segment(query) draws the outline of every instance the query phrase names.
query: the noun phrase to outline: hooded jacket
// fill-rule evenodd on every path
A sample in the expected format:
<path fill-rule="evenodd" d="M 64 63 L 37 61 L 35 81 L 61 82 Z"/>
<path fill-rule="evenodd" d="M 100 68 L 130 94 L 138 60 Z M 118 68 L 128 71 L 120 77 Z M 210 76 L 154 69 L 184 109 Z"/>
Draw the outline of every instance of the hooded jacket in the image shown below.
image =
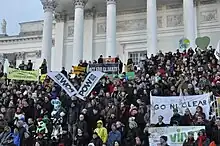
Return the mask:
<path fill-rule="evenodd" d="M 107 141 L 108 136 L 107 131 L 107 130 L 104 126 L 103 128 L 103 123 L 100 119 L 98 122 L 97 120 L 97 128 L 93 131 L 96 132 L 101 139 L 103 143 L 106 143 Z M 98 124 L 101 124 L 99 128 L 98 125 Z"/>

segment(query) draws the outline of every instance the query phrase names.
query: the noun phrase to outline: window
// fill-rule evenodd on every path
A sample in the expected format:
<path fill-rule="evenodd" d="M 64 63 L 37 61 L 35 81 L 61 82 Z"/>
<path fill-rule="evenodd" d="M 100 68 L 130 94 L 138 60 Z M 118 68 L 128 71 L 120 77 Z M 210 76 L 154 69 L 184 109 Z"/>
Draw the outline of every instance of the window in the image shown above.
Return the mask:
<path fill-rule="evenodd" d="M 128 54 L 129 58 L 131 58 L 134 63 L 134 65 L 138 65 L 141 59 L 141 58 L 146 57 L 147 51 L 140 51 L 136 52 L 129 52 Z"/>

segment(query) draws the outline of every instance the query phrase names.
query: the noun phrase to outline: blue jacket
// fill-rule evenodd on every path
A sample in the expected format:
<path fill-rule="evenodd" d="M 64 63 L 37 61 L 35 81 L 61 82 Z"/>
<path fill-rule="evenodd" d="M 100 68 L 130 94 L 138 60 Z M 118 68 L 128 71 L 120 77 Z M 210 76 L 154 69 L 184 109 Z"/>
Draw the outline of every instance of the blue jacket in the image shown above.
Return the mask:
<path fill-rule="evenodd" d="M 16 146 L 20 146 L 20 139 L 19 134 L 15 135 L 15 134 L 12 135 L 14 143 Z"/>
<path fill-rule="evenodd" d="M 110 132 L 108 137 L 107 144 L 109 146 L 113 146 L 114 142 L 114 141 L 118 141 L 121 142 L 121 134 L 117 129 L 116 131 L 112 131 Z"/>

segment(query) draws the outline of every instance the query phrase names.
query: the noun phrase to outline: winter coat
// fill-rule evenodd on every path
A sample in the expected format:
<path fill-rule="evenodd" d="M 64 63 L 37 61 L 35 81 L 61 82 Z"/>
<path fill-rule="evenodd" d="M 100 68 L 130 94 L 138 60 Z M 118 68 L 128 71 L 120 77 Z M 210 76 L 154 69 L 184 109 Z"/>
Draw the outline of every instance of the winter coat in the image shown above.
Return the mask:
<path fill-rule="evenodd" d="M 68 111 L 68 124 L 72 124 L 71 125 L 76 123 L 77 118 L 79 113 L 79 109 L 75 106 L 76 107 L 70 107 Z"/>
<path fill-rule="evenodd" d="M 13 120 L 15 113 L 15 108 L 8 108 L 6 111 L 5 118 L 8 123 L 12 123 L 13 121 Z"/>
<path fill-rule="evenodd" d="M 191 116 L 189 115 L 183 115 L 181 119 L 180 127 L 181 126 L 189 126 L 193 125 L 193 123 L 192 114 Z"/>
<path fill-rule="evenodd" d="M 102 146 L 103 144 L 102 140 L 98 137 L 94 139 L 92 139 L 90 143 L 92 143 L 96 146 Z"/>
<path fill-rule="evenodd" d="M 193 138 L 192 140 L 186 139 L 183 144 L 183 146 L 195 146 L 195 140 Z"/>
<path fill-rule="evenodd" d="M 3 119 L 1 119 L 0 122 L 0 133 L 4 131 L 5 126 L 7 126 L 7 121 Z"/>
<path fill-rule="evenodd" d="M 215 128 L 211 131 L 213 131 L 212 134 L 211 139 L 212 137 L 213 142 L 214 140 L 216 145 L 220 145 L 220 130 L 216 128 Z"/>
<path fill-rule="evenodd" d="M 125 141 L 126 145 L 127 146 L 134 146 L 135 144 L 135 139 L 136 137 L 140 137 L 142 135 L 140 134 L 141 132 L 139 128 L 130 129 L 130 127 L 128 131 L 126 134 L 126 140 L 125 138 L 126 142 Z"/>
<path fill-rule="evenodd" d="M 20 139 L 19 134 L 15 135 L 16 134 L 12 134 L 14 144 L 17 146 L 20 146 Z"/>
<path fill-rule="evenodd" d="M 79 121 L 77 124 L 77 128 L 82 130 L 84 132 L 88 132 L 88 128 L 87 123 L 84 119 L 83 121 Z"/>
<path fill-rule="evenodd" d="M 181 122 L 181 115 L 179 114 L 175 114 L 177 115 L 173 115 L 170 120 L 170 125 L 173 126 L 175 124 L 179 125 Z"/>
<path fill-rule="evenodd" d="M 87 146 L 88 142 L 87 139 L 88 141 L 88 135 L 83 134 L 82 136 L 76 135 L 74 142 L 75 145 L 78 146 Z"/>
<path fill-rule="evenodd" d="M 109 117 L 110 119 L 111 114 L 112 114 L 116 115 L 117 118 L 117 107 L 115 106 L 114 106 L 110 108 L 108 106 L 105 110 L 107 120 Z"/>
<path fill-rule="evenodd" d="M 121 141 L 121 133 L 117 130 L 115 131 L 113 131 L 109 132 L 107 144 L 109 146 L 113 146 L 114 145 L 114 141 L 122 142 Z"/>
<path fill-rule="evenodd" d="M 210 142 L 210 139 L 208 138 L 206 138 L 204 142 L 203 140 L 203 146 L 209 146 Z M 199 143 L 198 138 L 195 142 L 195 145 L 193 146 L 198 146 Z"/>
<path fill-rule="evenodd" d="M 97 123 L 101 123 L 102 124 L 99 129 L 98 127 L 93 131 L 96 132 L 101 139 L 103 143 L 106 143 L 107 141 L 108 135 L 107 130 L 104 126 L 103 128 L 103 123 L 101 120 L 97 121 Z"/>

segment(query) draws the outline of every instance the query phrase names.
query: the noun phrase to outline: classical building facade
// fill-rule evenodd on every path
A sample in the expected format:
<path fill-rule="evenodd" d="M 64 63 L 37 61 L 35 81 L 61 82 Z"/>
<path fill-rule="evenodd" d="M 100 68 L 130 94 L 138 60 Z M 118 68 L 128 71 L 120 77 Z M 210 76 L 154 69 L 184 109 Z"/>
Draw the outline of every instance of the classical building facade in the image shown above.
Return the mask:
<path fill-rule="evenodd" d="M 80 60 L 93 60 L 98 58 L 101 53 L 104 56 L 114 56 L 119 55 L 122 61 L 124 62 L 131 57 L 137 65 L 140 58 L 146 54 L 154 54 L 161 50 L 164 52 L 172 51 L 176 51 L 179 45 L 179 40 L 183 37 L 187 37 L 191 42 L 191 47 L 195 47 L 195 39 L 199 36 L 208 36 L 212 39 L 210 45 L 215 47 L 220 39 L 220 0 L 130 0 L 63 0 L 59 2 L 55 0 L 41 0 L 44 12 L 44 20 L 40 21 L 20 23 L 20 33 L 16 36 L 0 35 L 0 53 L 13 56 L 17 67 L 21 61 L 31 59 L 35 64 L 34 68 L 38 68 L 44 58 L 48 60 L 49 68 L 56 71 L 60 70 L 62 66 L 69 69 Z"/>

